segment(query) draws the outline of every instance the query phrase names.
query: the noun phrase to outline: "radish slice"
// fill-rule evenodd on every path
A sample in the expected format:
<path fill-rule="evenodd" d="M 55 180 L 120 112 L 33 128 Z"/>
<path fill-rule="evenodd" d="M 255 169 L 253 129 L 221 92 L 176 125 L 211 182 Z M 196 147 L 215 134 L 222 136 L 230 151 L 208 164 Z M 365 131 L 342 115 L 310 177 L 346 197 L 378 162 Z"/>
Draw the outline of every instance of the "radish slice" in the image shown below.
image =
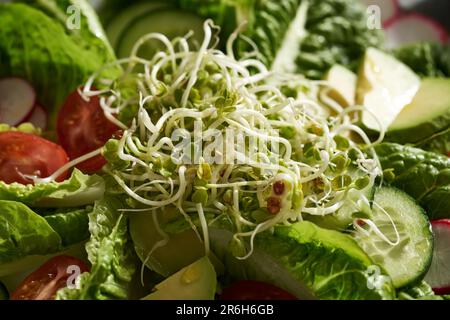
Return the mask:
<path fill-rule="evenodd" d="M 386 24 L 397 16 L 400 10 L 399 9 L 398 1 L 394 0 L 362 0 L 363 4 L 368 7 L 372 5 L 373 5 L 377 6 L 380 10 L 381 16 L 381 21 L 384 26 Z"/>
<path fill-rule="evenodd" d="M 9 125 L 14 126 L 22 122 L 29 115 L 33 108 L 35 103 L 36 97 L 35 91 L 31 85 L 26 80 L 19 78 L 4 78 L 0 80 L 0 123 L 5 123 Z"/>
<path fill-rule="evenodd" d="M 47 125 L 47 114 L 45 109 L 39 105 L 37 104 L 34 108 L 30 115 L 24 120 L 24 122 L 28 122 L 33 124 L 34 126 L 42 129 L 46 129 Z"/>
<path fill-rule="evenodd" d="M 392 20 L 385 25 L 385 32 L 387 36 L 387 46 L 390 48 L 394 48 L 406 44 L 421 41 L 435 41 L 443 44 L 447 42 L 448 38 L 448 35 L 445 29 L 440 24 L 425 16 L 413 13 Z"/>
<path fill-rule="evenodd" d="M 444 219 L 440 220 L 436 220 L 432 222 L 432 226 L 435 238 L 435 244 L 432 262 L 431 266 L 425 278 L 425 280 L 433 289 L 436 294 L 450 294 L 450 219 Z"/>

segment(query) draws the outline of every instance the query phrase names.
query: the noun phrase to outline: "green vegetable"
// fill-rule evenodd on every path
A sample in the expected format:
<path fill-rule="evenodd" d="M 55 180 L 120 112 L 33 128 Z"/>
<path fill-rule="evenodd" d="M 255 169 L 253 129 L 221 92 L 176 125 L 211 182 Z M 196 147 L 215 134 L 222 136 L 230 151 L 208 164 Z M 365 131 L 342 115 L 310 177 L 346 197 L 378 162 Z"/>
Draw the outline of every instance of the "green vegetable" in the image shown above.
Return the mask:
<path fill-rule="evenodd" d="M 117 46 L 119 41 L 123 34 L 131 23 L 136 19 L 145 15 L 156 9 L 160 9 L 168 6 L 168 4 L 164 2 L 140 2 L 125 9 L 118 12 L 116 16 L 107 25 L 106 29 L 107 35 L 113 47 L 117 52 L 119 51 Z"/>
<path fill-rule="evenodd" d="M 133 241 L 136 252 L 140 259 L 152 270 L 166 277 L 173 274 L 182 268 L 192 263 L 204 255 L 204 249 L 203 244 L 189 225 L 184 225 L 186 222 L 177 209 L 171 207 L 159 212 L 144 212 L 130 216 L 130 234 Z M 164 245 L 158 246 L 164 241 L 165 237 L 158 231 L 158 227 L 166 225 L 173 221 L 177 221 L 182 227 L 182 231 L 178 227 L 175 234 L 165 234 L 167 241 Z M 157 215 L 157 219 L 158 225 L 155 224 L 153 215 Z M 170 226 L 174 229 L 173 225 Z"/>
<path fill-rule="evenodd" d="M 384 268 L 390 276 L 395 287 L 403 287 L 413 285 L 422 280 L 430 266 L 433 253 L 433 236 L 430 224 L 422 208 L 410 197 L 399 189 L 383 187 L 376 190 L 370 220 L 363 219 L 359 220 L 363 225 L 356 225 L 357 229 L 355 233 L 356 240 L 373 261 Z M 370 221 L 374 226 L 368 225 Z"/>
<path fill-rule="evenodd" d="M 57 18 L 50 17 L 43 12 L 24 4 L 0 4 L 0 76 L 17 76 L 22 77 L 30 81 L 36 89 L 39 101 L 47 108 L 50 118 L 50 124 L 54 126 L 58 109 L 70 92 L 85 82 L 90 75 L 106 63 L 114 60 L 114 56 L 103 40 L 97 38 L 87 26 L 93 25 L 92 13 L 87 18 L 85 9 L 90 7 L 83 1 L 76 1 L 82 6 L 80 30 L 69 30 L 65 28 L 67 3 L 72 3 L 68 1 L 60 2 L 64 11 L 56 6 L 56 1 L 33 1 L 38 7 L 47 6 Z M 116 73 L 116 69 L 111 69 L 101 74 L 106 77 Z"/>
<path fill-rule="evenodd" d="M 450 127 L 445 130 L 435 134 L 415 144 L 416 147 L 429 151 L 437 153 L 441 153 L 449 155 L 450 149 Z"/>
<path fill-rule="evenodd" d="M 125 299 L 129 297 L 129 286 L 136 268 L 136 264 L 137 260 L 134 254 L 128 231 L 128 218 L 117 210 L 124 207 L 124 202 L 122 198 L 106 196 L 105 198 L 96 202 L 94 208 L 93 212 L 89 214 L 89 230 L 92 236 L 86 246 L 89 260 L 92 265 L 91 271 L 80 276 L 80 289 L 63 289 L 57 292 L 57 299 L 83 300 L 88 299 L 102 300 L 111 299 Z"/>
<path fill-rule="evenodd" d="M 437 43 L 425 42 L 420 42 L 400 47 L 393 52 L 395 56 L 406 64 L 422 77 L 450 77 L 450 45 L 441 45 Z"/>
<path fill-rule="evenodd" d="M 276 226 L 273 234 L 263 233 L 257 236 L 255 240 L 255 249 L 252 255 L 246 260 L 239 260 L 229 253 L 227 248 L 229 241 L 224 232 L 211 230 L 212 248 L 225 265 L 227 271 L 233 279 L 250 279 L 264 281 L 275 284 L 302 299 L 393 299 L 394 292 L 390 279 L 371 260 L 350 236 L 339 232 L 320 228 L 310 222 L 303 221 L 290 226 Z"/>
<path fill-rule="evenodd" d="M 1 281 L 0 284 L 0 300 L 9 300 L 9 293 L 7 289 L 3 283 Z"/>
<path fill-rule="evenodd" d="M 389 141 L 404 144 L 408 143 L 418 145 L 424 147 L 428 146 L 439 152 L 446 154 L 450 150 L 448 137 L 450 133 L 450 79 L 432 78 L 423 79 L 419 90 L 412 102 L 403 109 L 389 128 L 386 137 L 386 141 Z M 442 141 L 443 145 L 439 148 L 435 141 Z M 433 148 L 432 145 L 437 145 Z"/>
<path fill-rule="evenodd" d="M 127 26 L 117 41 L 116 48 L 118 57 L 127 57 L 131 54 L 133 46 L 142 37 L 149 33 L 158 32 L 163 34 L 170 39 L 185 36 L 191 29 L 194 33 L 192 40 L 194 41 L 201 42 L 203 35 L 203 19 L 194 14 L 174 8 L 168 7 L 163 4 L 158 8 L 138 16 L 130 23 Z M 156 52 L 160 51 L 163 47 L 159 41 L 154 41 L 146 44 L 138 51 L 139 56 L 150 59 Z M 175 21 L 178 23 L 167 23 L 167 21 Z"/>
<path fill-rule="evenodd" d="M 200 259 L 182 269 L 162 282 L 155 286 L 156 291 L 142 299 L 144 300 L 214 300 L 217 282 L 216 273 L 213 266 L 207 257 L 204 257 Z"/>
<path fill-rule="evenodd" d="M 435 295 L 430 285 L 424 281 L 421 282 L 421 283 L 416 286 L 402 290 L 402 291 L 398 292 L 398 299 L 403 300 L 441 300 L 443 299 L 439 296 Z"/>
<path fill-rule="evenodd" d="M 28 133 L 40 136 L 42 134 L 42 130 L 39 128 L 34 127 L 34 125 L 30 123 L 23 123 L 19 125 L 16 127 L 11 127 L 10 125 L 6 124 L 1 124 L 0 122 L 0 132 L 13 131 L 17 131 L 21 132 Z"/>
<path fill-rule="evenodd" d="M 374 147 L 377 153 L 384 171 L 391 173 L 391 177 L 386 182 L 406 192 L 418 202 L 425 210 L 430 219 L 450 218 L 450 160 L 448 157 L 425 151 L 417 148 L 391 143 L 384 143 Z"/>
<path fill-rule="evenodd" d="M 369 202 L 373 200 L 375 188 L 369 185 L 367 185 L 360 189 L 356 187 L 358 184 L 366 183 L 361 180 L 365 180 L 366 176 L 358 179 L 357 174 L 361 172 L 353 169 L 350 173 L 351 177 L 355 180 L 355 187 L 349 189 L 343 204 L 340 209 L 333 213 L 325 216 L 315 215 L 309 215 L 305 216 L 305 219 L 314 223 L 323 228 L 341 231 L 347 229 L 352 223 L 355 218 L 355 215 L 371 216 L 371 210 Z"/>
<path fill-rule="evenodd" d="M 81 46 L 86 52 L 90 52 L 94 55 L 100 58 L 105 58 L 104 62 L 112 61 L 116 58 L 97 15 L 92 7 L 87 0 L 16 0 L 16 2 L 22 2 L 41 10 L 42 11 L 65 27 L 65 32 Z M 78 27 L 74 18 L 77 17 L 75 13 L 77 9 L 80 17 Z M 72 22 L 74 24 L 72 29 L 71 27 Z"/>
<path fill-rule="evenodd" d="M 92 207 L 87 206 L 89 207 L 77 209 L 60 209 L 53 213 L 44 217 L 47 222 L 60 236 L 62 240 L 62 245 L 67 246 L 78 243 L 85 240 L 89 239 L 89 233 L 88 222 L 89 224 L 88 214 L 92 211 Z"/>
<path fill-rule="evenodd" d="M 34 207 L 76 207 L 91 204 L 95 201 L 102 198 L 105 188 L 104 182 L 102 178 L 96 175 L 86 175 L 75 169 L 70 178 L 62 182 L 54 182 L 31 185 L 25 185 L 17 183 L 7 184 L 0 180 L 0 200 L 6 200 L 19 201 L 27 205 Z"/>
<path fill-rule="evenodd" d="M 335 64 L 341 64 L 355 71 L 359 64 L 359 60 L 363 55 L 366 49 L 370 47 L 380 47 L 382 44 L 382 33 L 378 30 L 369 30 L 367 27 L 367 18 L 363 7 L 352 0 L 310 0 L 305 28 L 307 32 L 306 37 L 302 40 L 298 57 L 296 63 L 298 67 L 297 72 L 305 75 L 309 78 L 316 79 L 321 79 L 328 70 Z"/>
<path fill-rule="evenodd" d="M 59 251 L 62 247 L 62 241 L 60 236 L 49 224 L 45 219 L 34 212 L 25 205 L 18 202 L 1 200 L 0 203 L 0 259 L 0 264 L 13 261 L 28 255 L 33 255 L 46 254 Z"/>
<path fill-rule="evenodd" d="M 181 8 L 193 11 L 203 17 L 209 17 L 222 27 L 224 40 L 238 26 L 247 21 L 243 33 L 255 43 L 260 53 L 259 59 L 268 66 L 272 66 L 277 70 L 297 72 L 305 75 L 309 78 L 320 79 L 335 64 L 342 64 L 355 70 L 358 64 L 358 60 L 368 47 L 379 47 L 382 41 L 380 32 L 376 30 L 368 30 L 365 13 L 362 7 L 351 0 L 291 0 L 269 1 L 260 0 L 248 1 L 224 1 L 178 0 L 178 4 Z M 252 46 L 244 40 L 240 40 L 236 50 L 242 56 L 253 50 Z"/>
<path fill-rule="evenodd" d="M 419 89 L 421 83 L 420 79 L 410 68 L 394 57 L 381 50 L 373 48 L 368 48 L 365 54 L 359 70 L 356 93 L 356 103 L 366 107 L 361 113 L 360 119 L 361 125 L 367 132 L 385 132 L 407 105 L 412 101 Z"/>

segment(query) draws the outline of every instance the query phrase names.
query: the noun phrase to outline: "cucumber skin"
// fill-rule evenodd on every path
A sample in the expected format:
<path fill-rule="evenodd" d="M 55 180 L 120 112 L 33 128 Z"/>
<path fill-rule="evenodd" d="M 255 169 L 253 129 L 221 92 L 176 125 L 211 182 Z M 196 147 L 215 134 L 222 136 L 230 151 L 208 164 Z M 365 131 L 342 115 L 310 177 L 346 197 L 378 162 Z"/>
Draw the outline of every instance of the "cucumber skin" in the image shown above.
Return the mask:
<path fill-rule="evenodd" d="M 106 32 L 111 43 L 117 55 L 119 51 L 119 45 L 125 32 L 134 21 L 140 19 L 144 16 L 147 15 L 153 11 L 163 8 L 171 8 L 170 4 L 163 2 L 154 2 L 146 3 L 141 1 L 129 7 L 126 7 L 125 11 L 118 15 L 113 20 L 108 23 L 106 28 Z"/>

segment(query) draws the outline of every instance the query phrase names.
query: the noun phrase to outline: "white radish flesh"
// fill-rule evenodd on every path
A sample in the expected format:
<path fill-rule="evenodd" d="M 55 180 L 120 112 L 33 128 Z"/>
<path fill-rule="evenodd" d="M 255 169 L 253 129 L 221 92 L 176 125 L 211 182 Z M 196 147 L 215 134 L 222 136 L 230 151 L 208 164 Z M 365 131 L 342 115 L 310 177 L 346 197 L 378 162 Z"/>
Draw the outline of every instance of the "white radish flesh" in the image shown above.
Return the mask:
<path fill-rule="evenodd" d="M 24 122 L 28 122 L 33 124 L 34 126 L 42 129 L 46 129 L 47 125 L 47 114 L 43 107 L 39 106 L 41 105 L 36 105 L 30 115 L 26 118 Z"/>
<path fill-rule="evenodd" d="M 422 41 L 432 41 L 442 43 L 446 43 L 448 39 L 448 35 L 444 28 L 438 23 L 425 16 L 417 14 L 410 14 L 390 21 L 385 27 L 385 32 L 387 36 L 387 44 L 388 48 L 394 48 L 406 44 Z"/>
<path fill-rule="evenodd" d="M 20 78 L 4 78 L 0 80 L 0 123 L 5 123 L 9 125 L 14 126 L 20 123 L 29 116 L 35 104 L 36 96 L 35 91 L 31 85 L 26 81 Z"/>
<path fill-rule="evenodd" d="M 435 238 L 433 258 L 431 266 L 425 278 L 425 280 L 433 289 L 436 294 L 450 294 L 450 219 L 444 219 L 431 222 Z"/>

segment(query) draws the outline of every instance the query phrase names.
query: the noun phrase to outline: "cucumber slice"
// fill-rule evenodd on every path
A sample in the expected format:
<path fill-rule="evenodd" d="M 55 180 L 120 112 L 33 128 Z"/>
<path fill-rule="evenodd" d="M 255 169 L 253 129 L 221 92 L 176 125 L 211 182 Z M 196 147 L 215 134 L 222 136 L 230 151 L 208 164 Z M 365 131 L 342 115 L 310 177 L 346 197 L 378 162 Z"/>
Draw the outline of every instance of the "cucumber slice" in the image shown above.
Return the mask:
<path fill-rule="evenodd" d="M 424 211 L 413 199 L 403 192 L 397 189 L 389 187 L 383 187 L 376 190 L 375 194 L 371 220 L 390 241 L 398 244 L 392 245 L 381 239 L 372 229 L 368 229 L 366 224 L 364 227 L 369 232 L 356 231 L 355 237 L 359 244 L 372 259 L 376 263 L 383 267 L 391 277 L 394 285 L 396 288 L 413 285 L 418 283 L 423 279 L 429 268 L 431 261 L 433 250 L 433 236 L 429 221 Z M 390 220 L 391 218 L 398 231 L 399 237 L 397 240 L 395 230 Z"/>
<path fill-rule="evenodd" d="M 0 300 L 9 300 L 9 293 L 5 286 L 1 281 L 0 283 Z"/>
<path fill-rule="evenodd" d="M 164 34 L 170 39 L 185 35 L 192 30 L 194 34 L 190 41 L 201 43 L 203 39 L 203 24 L 204 20 L 195 14 L 174 9 L 158 9 L 141 16 L 128 25 L 126 29 L 122 34 L 117 45 L 117 56 L 122 57 L 129 56 L 134 45 L 139 39 L 146 34 L 156 32 Z M 156 51 L 163 48 L 160 42 L 155 40 L 147 42 L 141 49 L 139 55 L 146 58 L 151 58 Z"/>
<path fill-rule="evenodd" d="M 148 14 L 149 12 L 163 8 L 169 7 L 169 4 L 162 2 L 142 2 L 134 5 L 128 8 L 115 17 L 113 21 L 108 24 L 106 31 L 108 38 L 113 48 L 117 51 L 117 46 L 120 39 L 125 30 L 127 29 L 128 25 L 137 19 Z"/>
<path fill-rule="evenodd" d="M 314 223 L 323 228 L 342 231 L 347 229 L 352 223 L 355 218 L 361 215 L 369 217 L 371 214 L 370 204 L 363 200 L 363 196 L 369 201 L 373 200 L 375 188 L 373 187 L 369 187 L 362 190 L 351 189 L 348 194 L 343 206 L 336 212 L 325 216 L 315 216 L 311 215 L 305 216 L 305 219 Z"/>
<path fill-rule="evenodd" d="M 323 228 L 341 231 L 347 230 L 352 224 L 355 218 L 363 216 L 370 217 L 371 215 L 371 211 L 370 202 L 374 199 L 375 187 L 369 185 L 361 190 L 353 188 L 348 191 L 343 204 L 337 212 L 323 216 L 306 215 L 305 219 L 314 223 Z M 352 179 L 354 181 L 366 175 L 359 170 L 352 168 L 347 171 L 347 173 Z"/>

